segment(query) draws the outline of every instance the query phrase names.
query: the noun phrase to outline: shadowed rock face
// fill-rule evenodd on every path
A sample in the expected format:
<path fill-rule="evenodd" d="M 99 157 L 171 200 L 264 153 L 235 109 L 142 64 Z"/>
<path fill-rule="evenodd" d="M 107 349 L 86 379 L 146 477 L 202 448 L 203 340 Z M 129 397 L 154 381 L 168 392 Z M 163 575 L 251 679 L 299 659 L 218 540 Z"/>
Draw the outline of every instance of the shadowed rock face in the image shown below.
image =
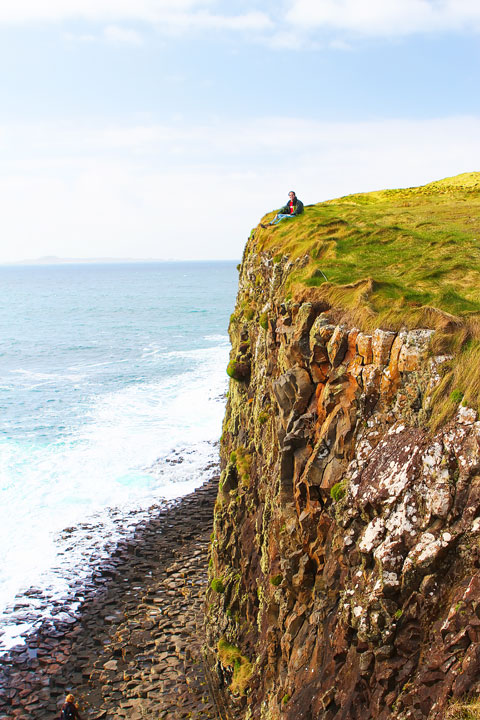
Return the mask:
<path fill-rule="evenodd" d="M 251 360 L 249 380 L 231 382 L 222 438 L 223 481 L 217 498 L 210 576 L 223 579 L 225 593 L 210 591 L 207 601 L 207 634 L 212 650 L 223 636 L 254 664 L 247 694 L 234 700 L 244 718 L 351 720 L 357 718 L 443 718 L 449 699 L 480 691 L 480 425 L 474 412 L 461 406 L 454 421 L 432 436 L 425 429 L 431 393 L 438 383 L 446 357 L 427 355 L 431 329 L 394 332 L 378 329 L 370 335 L 336 322 L 336 313 L 325 306 L 284 302 L 283 278 L 292 268 L 290 264 L 274 263 L 268 255 L 250 253 L 242 265 L 237 309 L 231 325 L 232 358 L 247 335 Z M 256 308 L 252 319 L 245 320 L 241 307 Z M 258 323 L 259 314 L 268 315 L 267 331 Z"/>

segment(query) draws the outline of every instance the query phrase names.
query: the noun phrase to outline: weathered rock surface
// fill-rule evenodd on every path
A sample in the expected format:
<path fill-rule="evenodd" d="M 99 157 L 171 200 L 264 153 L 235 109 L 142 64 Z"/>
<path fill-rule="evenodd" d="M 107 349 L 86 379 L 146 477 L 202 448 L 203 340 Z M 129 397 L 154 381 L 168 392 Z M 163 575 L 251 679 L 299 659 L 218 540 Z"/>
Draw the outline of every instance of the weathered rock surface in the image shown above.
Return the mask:
<path fill-rule="evenodd" d="M 225 639 L 252 663 L 246 694 L 233 698 L 245 719 L 326 720 L 406 718 L 440 720 L 450 699 L 480 692 L 480 424 L 472 410 L 460 407 L 456 419 L 432 436 L 425 428 L 432 393 L 447 358 L 429 356 L 430 329 L 364 332 L 347 325 L 333 310 L 310 303 L 285 302 L 282 282 L 291 265 L 286 258 L 278 262 L 247 247 L 241 271 L 237 309 L 230 329 L 234 358 L 241 342 L 248 342 L 251 358 L 249 382 L 231 382 L 222 440 L 222 476 L 215 511 L 211 577 L 221 579 L 225 592 L 209 591 L 207 606 L 209 650 L 215 654 L 219 640 Z M 229 683 L 236 672 L 224 664 L 223 670 Z M 248 319 L 240 308 L 249 306 Z M 268 314 L 268 324 L 259 320 Z"/>

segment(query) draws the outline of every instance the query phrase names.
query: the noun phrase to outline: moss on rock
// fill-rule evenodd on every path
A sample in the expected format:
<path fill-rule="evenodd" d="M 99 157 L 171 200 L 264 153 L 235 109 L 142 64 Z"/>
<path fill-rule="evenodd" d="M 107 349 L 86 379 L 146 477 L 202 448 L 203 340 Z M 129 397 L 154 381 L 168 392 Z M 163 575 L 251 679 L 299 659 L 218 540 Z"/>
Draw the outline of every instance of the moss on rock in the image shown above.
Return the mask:
<path fill-rule="evenodd" d="M 253 668 L 252 664 L 247 657 L 243 656 L 238 648 L 230 643 L 224 637 L 219 640 L 217 648 L 219 660 L 223 666 L 233 672 L 230 689 L 233 694 L 244 695 L 247 689 L 252 674 Z"/>

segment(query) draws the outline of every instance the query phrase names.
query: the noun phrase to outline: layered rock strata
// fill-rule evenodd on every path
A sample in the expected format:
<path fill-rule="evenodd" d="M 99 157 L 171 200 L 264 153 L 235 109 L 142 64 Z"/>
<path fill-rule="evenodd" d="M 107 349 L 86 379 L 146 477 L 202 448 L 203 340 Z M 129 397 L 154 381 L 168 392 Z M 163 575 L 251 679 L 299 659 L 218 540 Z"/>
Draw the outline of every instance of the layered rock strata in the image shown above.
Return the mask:
<path fill-rule="evenodd" d="M 230 326 L 232 353 L 228 373 L 232 376 L 222 438 L 222 472 L 215 512 L 207 609 L 208 642 L 220 676 L 245 719 L 325 720 L 443 718 L 451 699 L 480 692 L 480 425 L 473 410 L 460 406 L 456 418 L 436 433 L 426 431 L 432 395 L 449 358 L 429 354 L 430 329 L 361 332 L 325 303 L 286 300 L 285 280 L 294 267 L 289 261 L 260 252 L 250 242 L 241 267 L 237 304 Z"/>

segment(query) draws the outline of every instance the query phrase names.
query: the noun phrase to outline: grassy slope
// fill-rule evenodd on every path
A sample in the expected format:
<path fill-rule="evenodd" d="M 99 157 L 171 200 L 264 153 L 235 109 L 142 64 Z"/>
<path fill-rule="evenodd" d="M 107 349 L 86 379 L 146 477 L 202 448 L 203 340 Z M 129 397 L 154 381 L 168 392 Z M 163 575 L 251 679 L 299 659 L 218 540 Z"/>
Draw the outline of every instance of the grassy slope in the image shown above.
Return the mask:
<path fill-rule="evenodd" d="M 357 325 L 366 330 L 378 327 L 397 329 L 401 327 L 432 327 L 438 330 L 434 340 L 434 352 L 454 352 L 455 356 L 441 386 L 439 397 L 448 398 L 453 389 L 465 393 L 465 402 L 479 409 L 480 381 L 480 173 L 468 173 L 417 188 L 389 190 L 349 196 L 307 207 L 303 216 L 283 222 L 274 228 L 256 231 L 257 247 L 293 257 L 309 256 L 310 261 L 303 269 L 291 274 L 288 287 L 293 296 L 323 298 L 346 310 Z M 436 415 L 442 421 L 454 410 L 454 402 L 445 400 Z"/>

